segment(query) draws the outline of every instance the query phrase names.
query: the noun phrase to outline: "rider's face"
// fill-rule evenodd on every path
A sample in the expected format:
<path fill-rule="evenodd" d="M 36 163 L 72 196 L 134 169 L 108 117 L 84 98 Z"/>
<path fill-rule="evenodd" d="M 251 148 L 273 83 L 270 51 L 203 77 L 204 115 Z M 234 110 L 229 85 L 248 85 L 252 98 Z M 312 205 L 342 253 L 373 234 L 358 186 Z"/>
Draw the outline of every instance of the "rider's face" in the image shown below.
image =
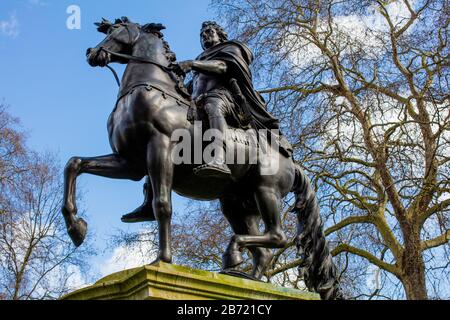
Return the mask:
<path fill-rule="evenodd" d="M 202 48 L 207 49 L 215 45 L 220 43 L 220 38 L 215 28 L 209 26 L 201 30 L 201 38 Z"/>

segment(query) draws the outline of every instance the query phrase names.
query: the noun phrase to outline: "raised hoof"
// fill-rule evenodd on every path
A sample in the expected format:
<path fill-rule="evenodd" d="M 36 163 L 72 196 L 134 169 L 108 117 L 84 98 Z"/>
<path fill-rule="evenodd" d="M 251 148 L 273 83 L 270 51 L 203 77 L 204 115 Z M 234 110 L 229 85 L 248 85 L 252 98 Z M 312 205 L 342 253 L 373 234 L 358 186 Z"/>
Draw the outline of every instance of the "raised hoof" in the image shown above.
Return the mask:
<path fill-rule="evenodd" d="M 122 216 L 121 221 L 125 223 L 133 223 L 142 222 L 155 221 L 156 219 L 152 209 L 145 208 L 145 206 L 140 206 L 140 207 L 136 209 L 132 212 Z"/>
<path fill-rule="evenodd" d="M 240 251 L 233 251 L 229 253 L 225 253 L 222 257 L 223 270 L 224 270 L 236 267 L 242 263 L 244 262 L 242 255 Z"/>
<path fill-rule="evenodd" d="M 82 218 L 78 218 L 75 223 L 70 226 L 69 226 L 67 230 L 70 237 L 75 246 L 78 247 L 83 243 L 86 236 L 87 230 L 87 223 Z"/>
<path fill-rule="evenodd" d="M 231 178 L 231 172 L 227 165 L 223 164 L 206 164 L 197 167 L 193 170 L 195 174 L 202 177 L 206 177 L 225 178 Z"/>

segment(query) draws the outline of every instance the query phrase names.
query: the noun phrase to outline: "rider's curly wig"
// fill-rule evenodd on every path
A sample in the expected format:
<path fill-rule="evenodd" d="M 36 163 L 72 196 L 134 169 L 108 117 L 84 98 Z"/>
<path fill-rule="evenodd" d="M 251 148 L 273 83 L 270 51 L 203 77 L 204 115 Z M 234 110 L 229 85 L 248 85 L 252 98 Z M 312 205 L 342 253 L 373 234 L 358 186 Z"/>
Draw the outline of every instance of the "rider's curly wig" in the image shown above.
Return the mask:
<path fill-rule="evenodd" d="M 228 40 L 228 35 L 222 27 L 214 21 L 206 21 L 202 23 L 201 31 L 207 27 L 213 27 L 216 31 L 218 35 L 221 42 L 229 41 Z"/>

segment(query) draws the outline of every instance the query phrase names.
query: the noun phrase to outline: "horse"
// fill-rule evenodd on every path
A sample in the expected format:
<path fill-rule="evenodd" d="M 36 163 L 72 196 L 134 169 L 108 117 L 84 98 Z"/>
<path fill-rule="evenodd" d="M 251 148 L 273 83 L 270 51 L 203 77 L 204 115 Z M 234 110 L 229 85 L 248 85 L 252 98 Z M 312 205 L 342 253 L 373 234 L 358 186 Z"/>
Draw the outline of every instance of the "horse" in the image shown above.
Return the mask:
<path fill-rule="evenodd" d="M 107 35 L 96 47 L 87 50 L 87 61 L 93 67 L 104 67 L 111 63 L 127 64 L 122 78 L 117 101 L 107 123 L 111 154 L 93 157 L 71 157 L 64 169 L 64 190 L 62 211 L 70 238 L 77 247 L 83 243 L 87 230 L 87 223 L 77 216 L 76 197 L 76 181 L 78 176 L 84 173 L 110 178 L 138 181 L 147 176 L 149 180 L 148 189 L 149 199 L 148 214 L 156 219 L 158 226 L 159 248 L 157 258 L 153 263 L 161 262 L 172 263 L 171 243 L 172 191 L 188 198 L 202 200 L 219 200 L 223 213 L 229 222 L 234 233 L 223 256 L 223 270 L 232 270 L 243 262 L 242 252 L 245 247 L 251 252 L 253 261 L 252 278 L 261 279 L 273 256 L 271 248 L 284 248 L 289 242 L 282 228 L 280 213 L 281 200 L 290 192 L 295 193 L 295 205 L 293 210 L 298 217 L 298 229 L 295 241 L 302 254 L 301 270 L 308 288 L 319 293 L 322 299 L 334 299 L 339 297 L 340 292 L 336 269 L 325 238 L 316 195 L 306 175 L 292 158 L 282 154 L 271 144 L 272 152 L 267 153 L 269 160 L 278 164 L 278 171 L 274 174 L 265 174 L 261 162 L 238 164 L 229 163 L 231 178 L 198 176 L 192 172 L 198 164 L 181 163 L 176 165 L 172 160 L 171 154 L 180 142 L 170 138 L 177 129 L 187 130 L 193 134 L 194 126 L 186 117 L 192 102 L 183 90 L 182 79 L 174 57 L 161 31 L 166 27 L 156 23 L 141 25 L 123 17 L 113 23 L 106 20 L 96 24 L 98 31 Z M 234 145 L 238 153 L 249 153 L 249 146 L 234 140 L 226 142 Z M 258 229 L 261 218 L 265 225 L 264 233 Z"/>

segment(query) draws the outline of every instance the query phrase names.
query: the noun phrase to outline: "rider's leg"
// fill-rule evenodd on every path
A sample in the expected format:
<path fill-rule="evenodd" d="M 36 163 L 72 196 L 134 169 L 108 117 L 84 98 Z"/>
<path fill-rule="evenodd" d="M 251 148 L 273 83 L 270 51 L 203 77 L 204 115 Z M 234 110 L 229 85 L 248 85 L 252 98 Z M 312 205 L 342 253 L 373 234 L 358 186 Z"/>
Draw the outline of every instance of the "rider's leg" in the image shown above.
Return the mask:
<path fill-rule="evenodd" d="M 226 163 L 225 150 L 225 142 L 228 126 L 225 119 L 225 114 L 227 107 L 225 101 L 219 98 L 213 97 L 207 97 L 203 108 L 207 114 L 209 119 L 210 129 L 218 130 L 221 134 L 215 138 L 213 143 L 215 152 L 213 161 L 197 168 L 196 167 L 195 173 L 202 176 L 229 176 L 231 172 Z"/>
<path fill-rule="evenodd" d="M 122 216 L 121 221 L 125 223 L 133 223 L 138 222 L 153 221 L 156 219 L 153 210 L 152 205 L 153 195 L 153 191 L 149 177 L 147 175 L 146 180 L 143 186 L 144 202 L 137 208 L 133 211 L 129 213 Z"/>

